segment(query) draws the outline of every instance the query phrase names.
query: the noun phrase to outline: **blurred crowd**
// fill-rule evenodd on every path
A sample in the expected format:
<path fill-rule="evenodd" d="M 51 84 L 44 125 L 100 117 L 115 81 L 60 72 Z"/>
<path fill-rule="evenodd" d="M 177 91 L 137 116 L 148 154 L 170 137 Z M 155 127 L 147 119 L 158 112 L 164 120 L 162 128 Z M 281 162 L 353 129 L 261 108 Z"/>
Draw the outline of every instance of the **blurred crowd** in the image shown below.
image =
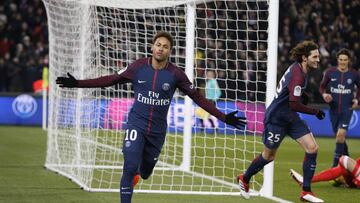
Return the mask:
<path fill-rule="evenodd" d="M 197 13 L 196 67 L 195 76 L 200 79 L 196 80 L 196 87 L 205 87 L 205 70 L 214 70 L 219 84 L 222 89 L 222 98 L 241 100 L 260 101 L 265 101 L 266 77 L 266 56 L 267 22 L 268 15 L 266 2 L 227 1 L 225 2 L 210 2 L 203 5 L 198 5 Z M 342 48 L 347 48 L 353 51 L 352 66 L 357 69 L 360 67 L 360 0 L 280 0 L 278 55 L 278 80 L 284 72 L 286 68 L 292 63 L 288 57 L 290 49 L 303 40 L 313 40 L 320 45 L 321 61 L 320 68 L 311 74 L 308 87 L 313 103 L 323 103 L 322 99 L 318 92 L 318 88 L 324 69 L 336 65 L 335 53 Z M 41 79 L 43 66 L 48 66 L 48 34 L 45 9 L 41 0 L 3 0 L 0 7 L 0 92 L 32 92 L 32 83 L 36 80 Z M 226 29 L 235 27 L 236 30 Z"/>
<path fill-rule="evenodd" d="M 353 52 L 352 67 L 358 70 L 360 66 L 360 0 L 281 0 L 280 3 L 278 55 L 278 78 L 284 73 L 286 68 L 292 63 L 289 59 L 288 54 L 291 48 L 297 43 L 304 40 L 312 40 L 318 43 L 321 56 L 320 61 L 320 68 L 311 74 L 307 90 L 310 94 L 313 103 L 323 103 L 322 98 L 318 91 L 319 84 L 322 78 L 323 71 L 330 67 L 336 66 L 337 63 L 335 53 L 342 48 L 348 48 Z"/>
<path fill-rule="evenodd" d="M 46 14 L 45 9 L 41 0 L 2 0 L 0 7 L 0 92 L 33 92 L 33 85 L 34 81 L 41 79 L 43 67 L 48 65 L 48 34 L 46 22 Z"/>

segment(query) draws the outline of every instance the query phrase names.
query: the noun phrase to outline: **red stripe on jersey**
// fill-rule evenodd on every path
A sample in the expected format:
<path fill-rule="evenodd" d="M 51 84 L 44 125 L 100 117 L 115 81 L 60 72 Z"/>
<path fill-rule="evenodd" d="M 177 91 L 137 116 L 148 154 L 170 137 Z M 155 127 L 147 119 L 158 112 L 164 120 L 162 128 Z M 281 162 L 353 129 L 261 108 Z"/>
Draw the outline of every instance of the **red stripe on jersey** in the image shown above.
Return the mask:
<path fill-rule="evenodd" d="M 342 94 L 339 94 L 339 98 L 338 109 L 338 113 L 341 113 L 342 99 Z M 341 75 L 341 79 L 340 84 L 343 85 L 343 77 L 344 73 L 342 71 Z"/>
<path fill-rule="evenodd" d="M 147 135 L 151 134 L 150 133 L 151 127 L 151 123 L 153 115 L 154 105 L 151 105 L 150 112 L 149 120 L 148 122 Z M 155 91 L 156 86 L 156 82 L 158 71 L 156 68 L 155 71 L 152 83 L 152 91 Z"/>

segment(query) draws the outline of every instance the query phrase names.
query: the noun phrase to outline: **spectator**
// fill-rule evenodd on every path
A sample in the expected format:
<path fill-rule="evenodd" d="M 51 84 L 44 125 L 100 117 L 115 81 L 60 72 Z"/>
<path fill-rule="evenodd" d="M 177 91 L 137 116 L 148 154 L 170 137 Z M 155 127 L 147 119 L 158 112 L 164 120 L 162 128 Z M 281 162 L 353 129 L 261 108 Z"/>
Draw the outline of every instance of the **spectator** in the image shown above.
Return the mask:
<path fill-rule="evenodd" d="M 1 80 L 0 91 L 27 92 L 31 92 L 32 90 L 31 85 L 36 79 L 41 78 L 41 73 L 43 64 L 39 64 L 38 61 L 43 61 L 47 58 L 48 48 L 48 41 L 45 9 L 41 0 L 25 1 L 15 1 L 5 0 L 0 6 L 0 54 Z M 34 12 L 37 15 L 34 17 Z"/>

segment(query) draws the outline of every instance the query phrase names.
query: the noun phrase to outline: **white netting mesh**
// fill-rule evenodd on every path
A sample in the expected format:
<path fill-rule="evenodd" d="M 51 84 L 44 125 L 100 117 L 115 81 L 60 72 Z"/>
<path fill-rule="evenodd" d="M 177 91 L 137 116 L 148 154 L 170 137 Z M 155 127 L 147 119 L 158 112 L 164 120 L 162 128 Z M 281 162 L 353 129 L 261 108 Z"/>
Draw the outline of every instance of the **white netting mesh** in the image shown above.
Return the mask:
<path fill-rule="evenodd" d="M 233 178 L 243 172 L 250 162 L 262 150 L 261 143 L 262 119 L 264 115 L 265 98 L 268 2 L 263 1 L 108 1 L 44 0 L 47 9 L 50 41 L 50 104 L 48 140 L 47 167 L 71 178 L 86 189 L 97 191 L 118 191 L 120 178 L 122 171 L 122 158 L 121 149 L 123 136 L 122 125 L 127 119 L 127 114 L 133 102 L 132 86 L 128 84 L 99 89 L 72 89 L 60 88 L 54 85 L 55 78 L 69 72 L 79 79 L 92 78 L 115 73 L 137 59 L 150 56 L 151 38 L 160 30 L 169 31 L 174 37 L 174 48 L 170 60 L 182 68 L 185 68 L 186 53 L 186 16 L 189 2 L 196 2 L 195 23 L 195 76 L 194 83 L 199 90 L 205 94 L 206 72 L 213 71 L 222 93 L 216 104 L 221 111 L 228 112 L 237 109 L 243 111 L 248 119 L 247 131 L 236 131 L 225 126 L 214 118 L 215 130 L 204 113 L 195 106 L 185 109 L 182 93 L 177 92 L 170 107 L 168 118 L 169 127 L 166 141 L 156 169 L 150 179 L 142 182 L 137 186 L 136 191 L 180 191 L 222 193 L 239 192 Z M 182 168 L 183 156 L 183 133 L 184 121 L 183 117 L 185 110 L 191 111 L 193 115 L 193 125 L 190 170 Z M 253 180 L 252 189 L 259 190 L 263 179 L 259 174 Z M 204 116 L 205 131 L 201 126 L 199 118 Z"/>

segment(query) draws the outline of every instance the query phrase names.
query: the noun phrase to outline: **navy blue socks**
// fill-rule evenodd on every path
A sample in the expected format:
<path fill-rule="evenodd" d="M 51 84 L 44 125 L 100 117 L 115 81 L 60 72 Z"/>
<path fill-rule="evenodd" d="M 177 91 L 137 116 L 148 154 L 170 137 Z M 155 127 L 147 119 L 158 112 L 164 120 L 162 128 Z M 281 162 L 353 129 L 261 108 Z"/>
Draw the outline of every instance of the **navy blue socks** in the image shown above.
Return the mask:
<path fill-rule="evenodd" d="M 243 177 L 245 182 L 248 184 L 252 176 L 259 172 L 259 171 L 263 169 L 263 167 L 271 161 L 269 161 L 265 160 L 262 156 L 262 154 L 261 154 L 256 158 L 254 159 L 248 168 Z"/>
<path fill-rule="evenodd" d="M 303 181 L 303 190 L 306 191 L 310 192 L 311 190 L 311 181 L 315 171 L 316 167 L 316 161 L 317 153 L 309 154 L 311 153 L 305 153 L 305 155 L 303 163 L 303 176 L 304 174 Z"/>
<path fill-rule="evenodd" d="M 333 165 L 332 167 L 336 167 L 338 165 L 339 159 L 341 156 L 342 155 L 344 154 L 345 144 L 346 143 L 336 143 L 336 146 L 334 154 Z"/>

